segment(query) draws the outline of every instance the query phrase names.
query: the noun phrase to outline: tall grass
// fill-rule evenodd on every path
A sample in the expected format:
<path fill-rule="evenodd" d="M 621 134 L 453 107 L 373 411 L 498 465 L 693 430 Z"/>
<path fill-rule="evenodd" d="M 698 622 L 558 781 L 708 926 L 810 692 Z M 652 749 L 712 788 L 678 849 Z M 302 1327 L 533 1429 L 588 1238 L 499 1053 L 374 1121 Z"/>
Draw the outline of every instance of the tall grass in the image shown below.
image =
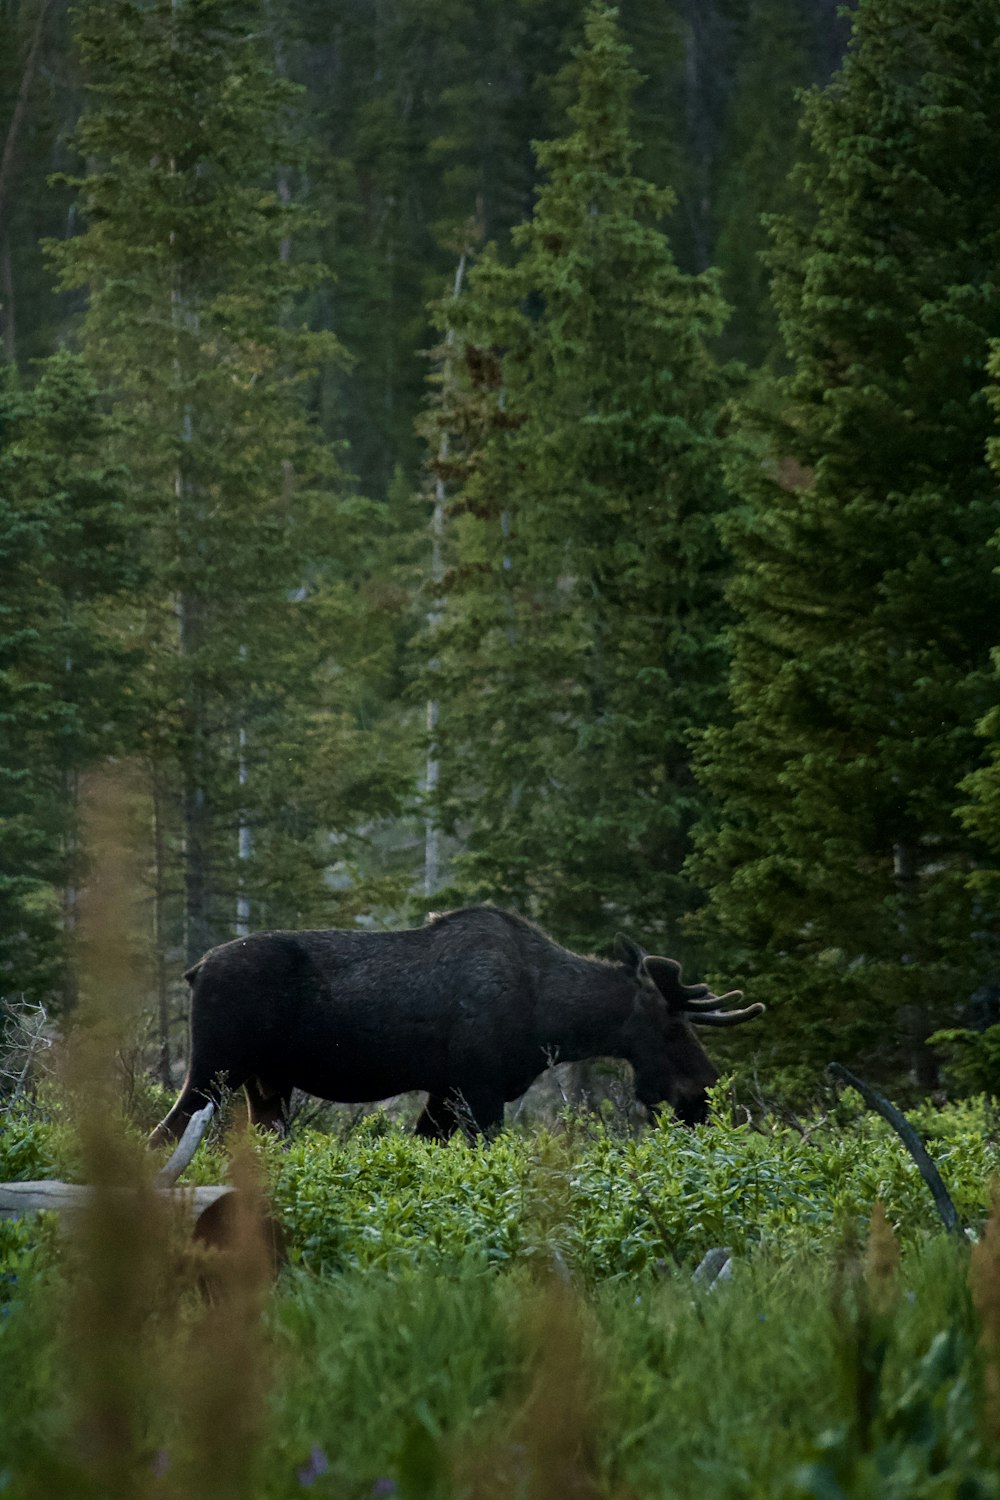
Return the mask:
<path fill-rule="evenodd" d="M 129 861 L 129 827 L 136 803 L 126 774 L 113 779 L 95 778 L 87 789 L 88 844 L 94 861 L 81 909 L 79 1014 L 65 1048 L 64 1071 L 84 1180 L 93 1188 L 87 1206 L 74 1214 L 59 1267 L 39 1275 L 5 1331 L 8 1356 L 18 1360 L 5 1436 L 8 1453 L 0 1487 L 36 1500 L 141 1500 L 151 1496 L 236 1500 L 252 1492 L 252 1475 L 263 1427 L 266 1360 L 261 1316 L 270 1270 L 260 1229 L 260 1195 L 255 1156 L 246 1143 L 235 1155 L 231 1244 L 222 1252 L 196 1253 L 190 1246 L 190 1214 L 153 1189 L 153 1162 L 122 1120 L 115 1056 L 130 1031 L 142 985 L 132 906 L 139 883 Z M 24 1379 L 33 1393 L 30 1404 L 18 1398 L 17 1381 Z"/>

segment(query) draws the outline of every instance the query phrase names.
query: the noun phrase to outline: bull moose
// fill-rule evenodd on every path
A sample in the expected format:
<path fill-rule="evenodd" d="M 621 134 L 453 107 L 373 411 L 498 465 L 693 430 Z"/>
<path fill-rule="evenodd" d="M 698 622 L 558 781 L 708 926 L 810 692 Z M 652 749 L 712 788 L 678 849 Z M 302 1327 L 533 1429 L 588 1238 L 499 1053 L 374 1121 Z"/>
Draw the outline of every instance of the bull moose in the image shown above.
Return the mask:
<path fill-rule="evenodd" d="M 217 1097 L 222 1078 L 230 1088 L 245 1087 L 251 1122 L 283 1130 L 292 1088 L 340 1102 L 372 1101 L 416 1089 L 429 1094 L 416 1126 L 417 1135 L 444 1140 L 459 1126 L 489 1135 L 503 1123 L 504 1103 L 519 1097 L 550 1063 L 611 1056 L 632 1064 L 638 1100 L 653 1110 L 668 1104 L 686 1124 L 707 1118 L 707 1090 L 719 1076 L 695 1034 L 695 1027 L 739 1025 L 763 1012 L 763 1004 L 724 1011 L 724 1002 L 741 998 L 739 990 L 717 997 L 705 984 L 684 985 L 677 961 L 648 954 L 631 940 L 618 937 L 614 961 L 581 956 L 559 945 L 529 921 L 499 908 L 478 906 L 432 915 L 422 927 L 399 931 L 272 931 L 239 938 L 212 949 L 185 975 L 191 985 L 190 1062 L 179 1097 L 150 1140 L 155 1145 L 180 1137 L 193 1112 Z"/>

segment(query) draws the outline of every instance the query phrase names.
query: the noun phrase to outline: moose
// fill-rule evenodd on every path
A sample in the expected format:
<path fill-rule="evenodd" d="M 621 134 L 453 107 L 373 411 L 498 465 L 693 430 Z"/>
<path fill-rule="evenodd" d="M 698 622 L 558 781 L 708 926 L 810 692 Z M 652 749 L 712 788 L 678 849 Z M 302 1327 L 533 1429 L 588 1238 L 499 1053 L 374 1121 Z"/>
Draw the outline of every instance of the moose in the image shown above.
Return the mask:
<path fill-rule="evenodd" d="M 292 1088 L 338 1102 L 368 1102 L 416 1089 L 429 1095 L 415 1130 L 421 1136 L 445 1141 L 457 1127 L 489 1137 L 502 1125 L 505 1102 L 517 1099 L 551 1062 L 610 1057 L 628 1060 L 634 1071 L 637 1098 L 653 1111 L 667 1104 L 686 1125 L 707 1118 L 707 1092 L 719 1075 L 695 1034 L 698 1027 L 736 1026 L 764 1012 L 763 1004 L 725 1010 L 725 1002 L 742 998 L 738 990 L 717 997 L 706 984 L 684 985 L 678 962 L 651 954 L 619 935 L 614 960 L 582 956 L 562 947 L 531 922 L 498 907 L 478 906 L 436 914 L 419 928 L 385 932 L 334 930 L 260 932 L 216 946 L 185 974 L 191 989 L 190 1064 L 177 1101 L 149 1139 L 154 1146 L 179 1138 L 195 1110 L 219 1099 L 220 1083 L 245 1090 L 251 1122 L 284 1132 Z"/>

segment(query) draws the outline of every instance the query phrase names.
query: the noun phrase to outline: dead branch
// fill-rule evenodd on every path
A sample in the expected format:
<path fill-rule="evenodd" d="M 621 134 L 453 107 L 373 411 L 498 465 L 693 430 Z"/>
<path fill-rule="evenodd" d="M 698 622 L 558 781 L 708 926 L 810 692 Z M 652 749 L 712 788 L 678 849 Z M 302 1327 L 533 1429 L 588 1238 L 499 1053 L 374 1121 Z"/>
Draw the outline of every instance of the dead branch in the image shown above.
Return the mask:
<path fill-rule="evenodd" d="M 215 1112 L 215 1105 L 210 1100 L 203 1108 L 192 1115 L 174 1152 L 157 1174 L 154 1185 L 159 1189 L 171 1187 L 190 1163 L 207 1130 Z"/>
<path fill-rule="evenodd" d="M 89 1186 L 49 1180 L 37 1180 L 24 1182 L 0 1183 L 0 1217 L 17 1217 L 23 1214 L 46 1210 L 71 1218 L 91 1201 L 96 1189 Z M 230 1185 L 212 1185 L 193 1188 L 162 1188 L 157 1191 L 169 1194 L 172 1201 L 188 1209 L 196 1221 L 203 1211 L 217 1200 L 233 1191 Z M 123 1187 L 101 1190 L 106 1192 L 128 1194 L 131 1190 Z"/>
<path fill-rule="evenodd" d="M 899 1136 L 929 1188 L 945 1226 L 949 1232 L 961 1235 L 964 1231 L 956 1209 L 936 1165 L 930 1156 L 917 1132 L 901 1112 L 881 1094 L 841 1064 L 833 1062 L 827 1065 L 827 1071 L 838 1077 L 857 1091 L 868 1106 L 881 1116 Z"/>

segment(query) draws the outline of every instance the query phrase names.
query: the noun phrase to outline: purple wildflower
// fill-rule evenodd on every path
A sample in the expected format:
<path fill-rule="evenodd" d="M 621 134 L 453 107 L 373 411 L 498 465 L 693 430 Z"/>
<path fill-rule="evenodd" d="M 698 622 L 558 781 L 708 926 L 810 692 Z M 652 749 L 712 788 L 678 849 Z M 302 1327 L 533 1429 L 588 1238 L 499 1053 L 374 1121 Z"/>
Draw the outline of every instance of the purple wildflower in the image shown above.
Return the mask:
<path fill-rule="evenodd" d="M 170 1457 L 167 1450 L 161 1448 L 154 1453 L 150 1462 L 150 1468 L 154 1476 L 158 1478 L 164 1478 L 170 1467 Z"/>
<path fill-rule="evenodd" d="M 395 1480 L 387 1476 L 383 1476 L 375 1479 L 372 1484 L 369 1494 L 369 1500 L 384 1500 L 397 1494 L 397 1485 Z"/>
<path fill-rule="evenodd" d="M 329 1461 L 325 1453 L 317 1444 L 312 1449 L 307 1463 L 297 1470 L 298 1483 L 303 1487 L 310 1487 L 322 1476 L 328 1472 L 329 1466 Z"/>

